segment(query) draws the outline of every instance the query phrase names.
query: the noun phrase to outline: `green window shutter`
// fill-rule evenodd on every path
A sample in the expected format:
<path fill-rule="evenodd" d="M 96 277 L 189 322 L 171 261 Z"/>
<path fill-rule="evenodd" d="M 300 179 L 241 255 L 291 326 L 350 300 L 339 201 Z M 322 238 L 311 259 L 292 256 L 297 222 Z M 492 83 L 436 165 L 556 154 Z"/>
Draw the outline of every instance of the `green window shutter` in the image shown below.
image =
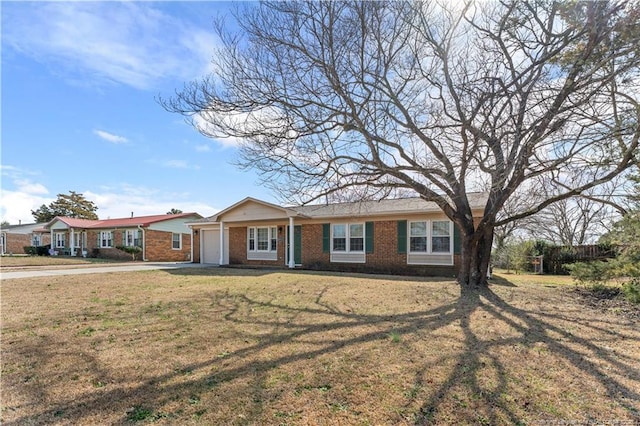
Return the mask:
<path fill-rule="evenodd" d="M 457 224 L 453 223 L 454 233 L 453 231 L 454 237 L 454 243 L 453 241 L 454 249 L 454 254 L 460 254 L 461 252 L 461 237 L 459 229 Z"/>
<path fill-rule="evenodd" d="M 374 251 L 374 223 L 372 222 L 365 222 L 365 249 L 366 253 L 373 253 Z"/>
<path fill-rule="evenodd" d="M 397 221 L 397 237 L 398 247 L 397 249 L 398 253 L 403 254 L 407 253 L 407 220 Z"/>
<path fill-rule="evenodd" d="M 126 246 L 126 231 L 123 230 L 122 233 L 122 246 Z"/>
<path fill-rule="evenodd" d="M 322 224 L 322 247 L 323 253 L 329 253 L 330 251 L 330 224 L 328 223 L 324 223 L 326 224 Z"/>

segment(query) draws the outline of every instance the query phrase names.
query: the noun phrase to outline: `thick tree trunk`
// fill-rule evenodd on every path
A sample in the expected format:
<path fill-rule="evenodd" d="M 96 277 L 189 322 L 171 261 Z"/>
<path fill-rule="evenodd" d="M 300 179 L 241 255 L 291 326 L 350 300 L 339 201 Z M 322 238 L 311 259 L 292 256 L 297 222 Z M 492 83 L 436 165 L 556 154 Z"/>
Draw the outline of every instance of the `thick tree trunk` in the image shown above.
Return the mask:
<path fill-rule="evenodd" d="M 463 289 L 471 289 L 481 287 L 486 287 L 488 284 L 488 275 L 493 238 L 493 228 L 488 227 L 484 227 L 467 232 L 461 229 L 461 251 L 460 268 L 458 276 L 458 281 Z"/>

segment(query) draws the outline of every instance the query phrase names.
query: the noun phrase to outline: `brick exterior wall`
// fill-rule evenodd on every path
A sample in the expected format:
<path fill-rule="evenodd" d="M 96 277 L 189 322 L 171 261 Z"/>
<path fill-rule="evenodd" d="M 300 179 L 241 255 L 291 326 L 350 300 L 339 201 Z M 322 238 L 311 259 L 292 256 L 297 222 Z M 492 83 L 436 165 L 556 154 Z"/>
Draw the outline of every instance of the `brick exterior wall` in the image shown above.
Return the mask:
<path fill-rule="evenodd" d="M 327 268 L 322 266 L 330 263 L 330 253 L 323 253 L 322 246 L 322 224 L 310 224 L 308 225 L 302 225 L 301 229 L 302 233 L 301 237 L 302 241 L 302 264 L 304 268 L 321 269 L 325 269 Z"/>
<path fill-rule="evenodd" d="M 231 227 L 229 230 L 229 263 L 233 265 L 234 264 L 245 264 L 248 262 L 246 258 L 246 243 L 247 227 Z"/>
<path fill-rule="evenodd" d="M 31 246 L 32 242 L 33 234 L 20 234 L 8 232 L 4 233 L 5 237 L 5 241 L 4 254 L 25 254 L 24 247 L 27 246 Z M 50 244 L 50 233 L 44 233 L 40 235 L 40 246 L 44 246 Z"/>
<path fill-rule="evenodd" d="M 286 232 L 284 226 L 277 226 L 278 230 L 277 243 L 277 260 L 272 261 L 268 260 L 251 260 L 247 259 L 247 242 L 248 234 L 247 227 L 233 227 L 229 228 L 229 264 L 234 265 L 266 266 L 281 267 L 285 267 L 286 243 Z"/>
<path fill-rule="evenodd" d="M 144 234 L 144 240 L 146 260 L 151 261 L 169 261 L 181 262 L 190 260 L 191 252 L 191 235 L 188 233 L 181 234 L 181 250 L 174 250 L 172 247 L 172 233 L 161 231 L 145 229 Z M 132 255 L 117 249 L 115 247 L 124 245 L 122 233 L 123 229 L 112 230 L 112 248 L 101 248 L 99 241 L 100 232 L 109 230 L 102 229 L 100 230 L 91 230 L 86 230 L 86 249 L 89 257 L 96 257 L 127 261 L 128 260 L 133 260 Z M 199 235 L 195 240 L 194 253 L 199 259 Z M 67 231 L 65 237 L 65 249 L 69 249 L 70 245 L 70 232 Z M 78 248 L 75 256 L 82 256 L 82 250 Z M 53 248 L 59 252 L 63 252 L 62 248 Z M 142 253 L 136 257 L 141 258 Z"/>
<path fill-rule="evenodd" d="M 407 265 L 407 254 L 398 253 L 397 240 L 397 221 L 374 221 L 374 248 L 373 253 L 366 253 L 366 263 L 362 264 L 350 263 L 336 263 L 330 261 L 330 253 L 324 253 L 322 245 L 323 235 L 322 224 L 302 224 L 302 267 L 307 269 L 356 272 L 430 276 L 456 277 L 459 266 L 459 255 L 454 255 L 454 266 Z M 233 265 L 276 266 L 285 267 L 285 255 L 286 245 L 284 227 L 278 234 L 278 261 L 261 261 L 247 260 L 247 227 L 232 227 L 229 231 L 229 263 Z"/>
<path fill-rule="evenodd" d="M 31 246 L 31 234 L 19 234 L 5 233 L 5 242 L 6 246 L 4 250 L 4 254 L 25 254 L 24 247 L 27 246 Z"/>
<path fill-rule="evenodd" d="M 181 240 L 182 244 L 180 250 L 176 250 L 172 249 L 172 233 L 146 229 L 144 234 L 146 253 L 146 260 L 151 261 L 172 261 L 181 262 L 190 260 L 190 248 L 191 250 L 190 234 L 181 234 Z"/>
<path fill-rule="evenodd" d="M 366 263 L 362 264 L 352 263 L 338 263 L 330 261 L 330 253 L 322 253 L 322 224 L 302 225 L 302 251 L 303 267 L 309 269 L 373 273 L 384 273 L 402 275 L 437 276 L 452 277 L 456 275 L 459 264 L 459 256 L 454 256 L 454 266 L 411 265 L 407 265 L 407 255 L 403 253 L 398 253 L 397 240 L 397 221 L 374 221 L 374 242 L 373 253 L 366 253 Z"/>

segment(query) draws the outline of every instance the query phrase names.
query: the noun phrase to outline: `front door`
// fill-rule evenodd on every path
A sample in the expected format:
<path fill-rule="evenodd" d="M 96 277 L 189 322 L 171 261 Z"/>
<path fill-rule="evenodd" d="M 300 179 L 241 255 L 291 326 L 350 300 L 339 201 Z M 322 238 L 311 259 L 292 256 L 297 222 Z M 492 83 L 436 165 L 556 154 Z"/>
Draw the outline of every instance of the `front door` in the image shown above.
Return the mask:
<path fill-rule="evenodd" d="M 301 254 L 302 246 L 301 229 L 301 225 L 294 225 L 294 262 L 297 266 L 302 264 L 302 258 Z M 287 240 L 286 238 L 287 244 L 286 255 L 287 265 L 289 262 L 289 252 L 290 254 L 289 245 L 290 247 L 289 240 L 290 242 L 289 235 L 289 231 L 290 227 L 287 225 Z"/>

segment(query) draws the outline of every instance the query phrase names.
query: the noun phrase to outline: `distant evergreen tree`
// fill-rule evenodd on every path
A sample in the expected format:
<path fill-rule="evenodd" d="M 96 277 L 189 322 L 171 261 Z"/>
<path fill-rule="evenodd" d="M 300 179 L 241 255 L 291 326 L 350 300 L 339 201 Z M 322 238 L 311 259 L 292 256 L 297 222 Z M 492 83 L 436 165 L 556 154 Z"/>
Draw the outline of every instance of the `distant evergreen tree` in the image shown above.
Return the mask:
<path fill-rule="evenodd" d="M 32 214 L 36 222 L 41 223 L 48 222 L 53 219 L 55 215 L 47 205 L 43 204 L 36 210 L 31 210 L 31 214 Z"/>
<path fill-rule="evenodd" d="M 98 208 L 93 202 L 88 200 L 80 193 L 73 191 L 69 191 L 69 194 L 58 194 L 57 199 L 47 206 L 43 204 L 36 210 L 32 210 L 31 212 L 37 222 L 47 222 L 58 216 L 98 220 L 96 212 Z"/>

